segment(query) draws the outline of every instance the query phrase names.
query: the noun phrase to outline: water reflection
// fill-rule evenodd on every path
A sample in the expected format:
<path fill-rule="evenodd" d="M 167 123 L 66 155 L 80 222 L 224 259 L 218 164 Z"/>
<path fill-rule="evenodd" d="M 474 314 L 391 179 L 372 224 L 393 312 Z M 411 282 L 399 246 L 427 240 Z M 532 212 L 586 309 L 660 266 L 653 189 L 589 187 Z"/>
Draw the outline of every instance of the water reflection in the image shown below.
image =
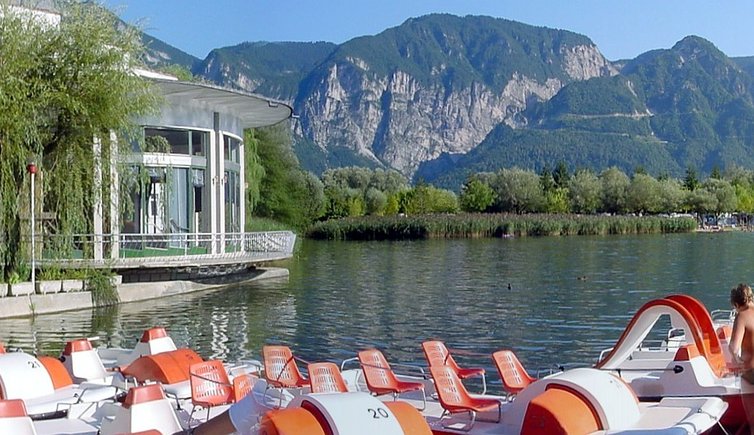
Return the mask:
<path fill-rule="evenodd" d="M 165 325 L 179 346 L 191 346 L 206 358 L 258 358 L 262 344 L 281 341 L 292 346 L 297 354 L 308 360 L 343 360 L 362 348 L 374 345 L 384 350 L 390 360 L 423 363 L 419 343 L 430 338 L 442 339 L 452 348 L 469 352 L 457 358 L 461 364 L 483 366 L 494 373 L 489 355 L 496 349 L 513 348 L 529 368 L 549 367 L 554 363 L 592 363 L 601 350 L 612 345 L 636 310 L 649 299 L 679 292 L 691 294 L 713 308 L 727 308 L 728 289 L 740 281 L 751 281 L 749 248 L 754 236 L 748 233 L 613 237 L 583 237 L 420 241 L 408 242 L 305 242 L 298 256 L 286 265 L 291 271 L 290 279 L 193 294 L 180 298 L 133 303 L 102 310 L 85 310 L 25 319 L 0 320 L 0 339 L 9 345 L 38 353 L 58 353 L 66 340 L 84 336 L 98 336 L 105 345 L 132 346 L 146 327 Z"/>

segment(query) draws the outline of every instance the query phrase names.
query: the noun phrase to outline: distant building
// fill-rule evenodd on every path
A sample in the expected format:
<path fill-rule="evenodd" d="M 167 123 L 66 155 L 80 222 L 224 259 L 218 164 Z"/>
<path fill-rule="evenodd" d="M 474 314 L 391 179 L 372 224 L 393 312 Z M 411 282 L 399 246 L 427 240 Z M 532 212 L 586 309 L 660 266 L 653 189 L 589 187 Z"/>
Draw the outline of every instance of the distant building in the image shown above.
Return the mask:
<path fill-rule="evenodd" d="M 143 141 L 134 141 L 131 155 L 104 154 L 99 139 L 92 140 L 96 156 L 110 155 L 113 160 L 111 166 L 111 202 L 106 205 L 100 195 L 95 194 L 93 234 L 78 236 L 76 253 L 68 261 L 115 268 L 170 267 L 203 264 L 230 264 L 290 257 L 295 236 L 291 233 L 275 234 L 244 234 L 246 189 L 243 134 L 245 129 L 276 124 L 291 117 L 292 109 L 289 105 L 265 97 L 227 89 L 209 84 L 179 81 L 174 77 L 146 70 L 137 70 L 137 74 L 155 84 L 154 88 L 164 96 L 164 104 L 156 115 L 138 120 L 143 129 Z M 56 26 L 61 20 L 60 12 L 53 1 L 10 1 L 10 7 L 31 11 L 35 17 Z M 128 195 L 117 195 L 118 181 L 124 177 L 132 181 Z M 118 204 L 118 197 L 127 197 L 130 204 Z M 103 180 L 100 166 L 95 186 Z M 53 234 L 40 234 L 42 244 Z M 160 261 L 148 260 L 160 256 Z M 119 140 L 112 133 L 111 140 Z M 116 165 L 116 160 L 127 165 Z"/>

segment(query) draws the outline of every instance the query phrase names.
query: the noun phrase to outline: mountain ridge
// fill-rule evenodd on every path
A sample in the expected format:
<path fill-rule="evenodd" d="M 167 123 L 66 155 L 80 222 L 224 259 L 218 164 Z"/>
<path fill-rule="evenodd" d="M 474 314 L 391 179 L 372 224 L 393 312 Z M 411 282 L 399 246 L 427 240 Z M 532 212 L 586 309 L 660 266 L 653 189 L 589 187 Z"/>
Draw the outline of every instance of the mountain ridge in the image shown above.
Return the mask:
<path fill-rule="evenodd" d="M 457 188 L 464 175 L 483 167 L 490 171 L 514 165 L 535 169 L 565 161 L 573 168 L 587 167 L 598 171 L 614 165 L 630 172 L 639 168 L 658 174 L 679 174 L 689 166 L 705 172 L 714 167 L 751 163 L 754 147 L 748 122 L 754 115 L 754 57 L 729 58 L 706 39 L 690 35 L 667 49 L 652 50 L 633 58 L 609 62 L 589 37 L 565 30 L 544 28 L 493 17 L 433 14 L 414 18 L 372 36 L 361 36 L 340 44 L 325 42 L 249 42 L 213 50 L 206 58 L 192 64 L 194 74 L 217 83 L 291 102 L 299 121 L 294 123 L 295 149 L 304 167 L 319 173 L 330 167 L 356 165 L 396 168 L 408 176 Z"/>

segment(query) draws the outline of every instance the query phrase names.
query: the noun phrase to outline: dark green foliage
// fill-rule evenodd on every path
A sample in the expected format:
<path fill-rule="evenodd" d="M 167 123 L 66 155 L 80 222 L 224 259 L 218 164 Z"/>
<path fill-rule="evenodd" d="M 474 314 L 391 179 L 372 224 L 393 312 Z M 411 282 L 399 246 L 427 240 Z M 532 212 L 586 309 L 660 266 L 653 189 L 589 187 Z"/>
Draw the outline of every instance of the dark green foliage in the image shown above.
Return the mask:
<path fill-rule="evenodd" d="M 216 49 L 211 52 L 205 60 L 195 66 L 193 72 L 216 82 L 245 89 L 260 94 L 290 101 L 296 98 L 300 84 L 309 72 L 327 58 L 337 46 L 327 42 L 247 42 L 235 46 Z M 249 84 L 236 82 L 238 75 L 245 76 L 257 83 L 252 89 L 248 88 Z"/>
<path fill-rule="evenodd" d="M 470 237 L 532 236 L 635 234 L 689 232 L 697 228 L 696 220 L 691 218 L 638 217 L 626 216 L 541 215 L 485 214 L 435 214 L 431 215 L 350 218 L 316 223 L 311 228 L 306 236 L 317 239 L 354 240 L 387 240 Z"/>
<path fill-rule="evenodd" d="M 692 191 L 696 189 L 696 188 L 700 186 L 700 180 L 699 182 L 697 171 L 691 167 L 686 168 L 686 173 L 684 181 L 684 186 L 687 190 Z"/>
<path fill-rule="evenodd" d="M 554 187 L 561 188 L 566 188 L 570 179 L 570 174 L 567 165 L 563 160 L 559 160 L 557 164 L 555 171 L 553 172 L 553 176 Z M 542 187 L 546 187 L 544 183 Z"/>
<path fill-rule="evenodd" d="M 312 180 L 313 176 L 309 175 L 300 169 L 298 161 L 291 148 L 290 131 L 287 123 L 281 123 L 275 126 L 255 130 L 253 137 L 259 161 L 264 168 L 264 172 L 259 189 L 259 199 L 254 211 L 255 215 L 274 219 L 300 229 L 304 228 L 321 215 L 323 197 L 321 185 Z"/>
<path fill-rule="evenodd" d="M 294 140 L 294 150 L 301 163 L 302 169 L 309 171 L 315 174 L 322 175 L 326 170 L 356 166 L 375 169 L 380 165 L 376 162 L 350 148 L 339 146 L 333 146 L 324 150 L 312 142 L 305 139 Z"/>
<path fill-rule="evenodd" d="M 496 198 L 495 191 L 486 183 L 479 179 L 479 177 L 471 177 L 464 185 L 461 190 L 461 194 L 459 199 L 461 211 L 470 212 L 485 212 L 493 205 Z"/>
<path fill-rule="evenodd" d="M 530 107 L 525 114 L 528 120 L 528 127 L 515 131 L 500 125 L 475 149 L 458 159 L 455 169 L 436 173 L 431 162 L 421 166 L 417 175 L 440 186 L 457 189 L 470 172 L 492 171 L 498 168 L 516 166 L 537 171 L 562 159 L 572 168 L 586 167 L 598 172 L 614 166 L 629 174 L 640 167 L 652 175 L 682 176 L 684 167 L 692 167 L 704 172 L 733 165 L 754 166 L 754 79 L 708 41 L 697 37 L 686 37 L 669 50 L 655 50 L 628 61 L 619 76 L 595 78 L 566 85 L 550 101 Z"/>
<path fill-rule="evenodd" d="M 138 61 L 143 51 L 138 34 L 131 28 L 120 29 L 112 14 L 85 3 L 65 3 L 60 26 L 49 26 L 0 5 L 0 58 L 6 60 L 0 64 L 0 162 L 0 256 L 5 275 L 9 277 L 24 259 L 28 245 L 21 245 L 22 234 L 28 228 L 29 196 L 29 180 L 26 170 L 26 158 L 34 156 L 39 169 L 44 175 L 44 182 L 36 185 L 36 198 L 44 198 L 44 209 L 54 211 L 50 232 L 60 236 L 93 232 L 92 221 L 94 162 L 92 138 L 108 131 L 122 133 L 121 148 L 129 148 L 130 135 L 136 130 L 135 119 L 150 113 L 158 103 L 149 83 L 130 72 L 141 65 Z M 102 158 L 106 163 L 112 144 L 102 141 Z M 101 183 L 100 189 L 105 198 L 109 195 L 108 183 Z M 37 200 L 38 212 L 42 211 L 41 203 Z M 57 237 L 57 241 L 65 241 L 67 237 Z"/>
<path fill-rule="evenodd" d="M 439 213 L 452 213 L 457 212 L 459 208 L 457 199 L 454 193 L 450 191 L 436 188 L 426 184 L 420 184 L 415 187 L 407 191 L 401 192 L 400 203 L 400 211 L 408 215 Z"/>
<path fill-rule="evenodd" d="M 144 63 L 154 68 L 163 70 L 167 68 L 166 72 L 170 73 L 170 65 L 176 65 L 181 67 L 183 71 L 190 73 L 192 68 L 199 63 L 199 59 L 175 47 L 170 45 L 159 39 L 142 32 L 141 40 L 146 49 L 142 59 Z"/>
<path fill-rule="evenodd" d="M 435 185 L 456 190 L 470 173 L 494 171 L 502 167 L 519 167 L 539 171 L 546 165 L 561 161 L 569 167 L 607 168 L 615 166 L 628 173 L 632 173 L 635 167 L 643 166 L 651 173 L 657 173 L 672 168 L 669 172 L 675 174 L 680 172 L 666 145 L 653 137 L 633 137 L 621 134 L 570 130 L 514 130 L 507 126 L 499 125 L 485 139 L 480 145 L 458 160 L 458 168 L 443 174 L 430 174 L 423 172 L 421 166 L 417 175 L 425 177 Z"/>
<path fill-rule="evenodd" d="M 554 77 L 567 81 L 572 80 L 563 67 L 563 61 L 566 51 L 577 45 L 594 45 L 587 37 L 566 31 L 537 27 L 502 19 L 480 16 L 461 17 L 445 14 L 434 14 L 408 20 L 401 25 L 374 36 L 356 38 L 341 45 L 327 62 L 340 63 L 349 58 L 368 59 L 369 67 L 368 73 L 379 76 L 388 76 L 397 70 L 406 72 L 422 83 L 436 83 L 438 78 L 447 89 L 467 87 L 473 82 L 483 83 L 500 91 L 515 73 L 542 81 Z M 438 65 L 445 66 L 438 77 L 436 70 Z"/>
<path fill-rule="evenodd" d="M 92 270 L 89 273 L 85 283 L 86 290 L 91 292 L 92 302 L 95 307 L 102 307 L 115 305 L 120 302 L 117 290 L 112 280 L 113 274 L 112 272 L 103 270 Z"/>
<path fill-rule="evenodd" d="M 754 76 L 754 56 L 750 56 L 748 57 L 739 57 L 731 58 L 731 60 L 735 62 L 742 70 L 752 76 Z"/>

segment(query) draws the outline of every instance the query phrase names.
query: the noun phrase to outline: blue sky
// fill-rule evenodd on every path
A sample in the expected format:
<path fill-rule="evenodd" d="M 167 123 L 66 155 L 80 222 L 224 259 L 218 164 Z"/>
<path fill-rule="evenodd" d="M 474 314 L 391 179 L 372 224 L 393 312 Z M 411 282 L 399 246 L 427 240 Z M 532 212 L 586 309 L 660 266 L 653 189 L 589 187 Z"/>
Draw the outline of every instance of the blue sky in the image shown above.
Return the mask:
<path fill-rule="evenodd" d="M 397 26 L 409 18 L 436 12 L 442 12 L 460 15 L 486 15 L 519 21 L 529 24 L 570 30 L 590 37 L 608 59 L 614 60 L 633 57 L 654 48 L 668 48 L 685 36 L 693 34 L 710 40 L 729 56 L 754 56 L 754 4 L 749 0 L 704 1 L 700 0 L 375 0 L 311 0 L 307 1 L 249 0 L 103 0 L 104 4 L 117 13 L 127 22 L 139 24 L 149 33 L 197 57 L 204 58 L 211 49 L 238 44 L 247 41 L 325 41 L 341 43 L 358 36 L 376 34 L 387 28 Z"/>

